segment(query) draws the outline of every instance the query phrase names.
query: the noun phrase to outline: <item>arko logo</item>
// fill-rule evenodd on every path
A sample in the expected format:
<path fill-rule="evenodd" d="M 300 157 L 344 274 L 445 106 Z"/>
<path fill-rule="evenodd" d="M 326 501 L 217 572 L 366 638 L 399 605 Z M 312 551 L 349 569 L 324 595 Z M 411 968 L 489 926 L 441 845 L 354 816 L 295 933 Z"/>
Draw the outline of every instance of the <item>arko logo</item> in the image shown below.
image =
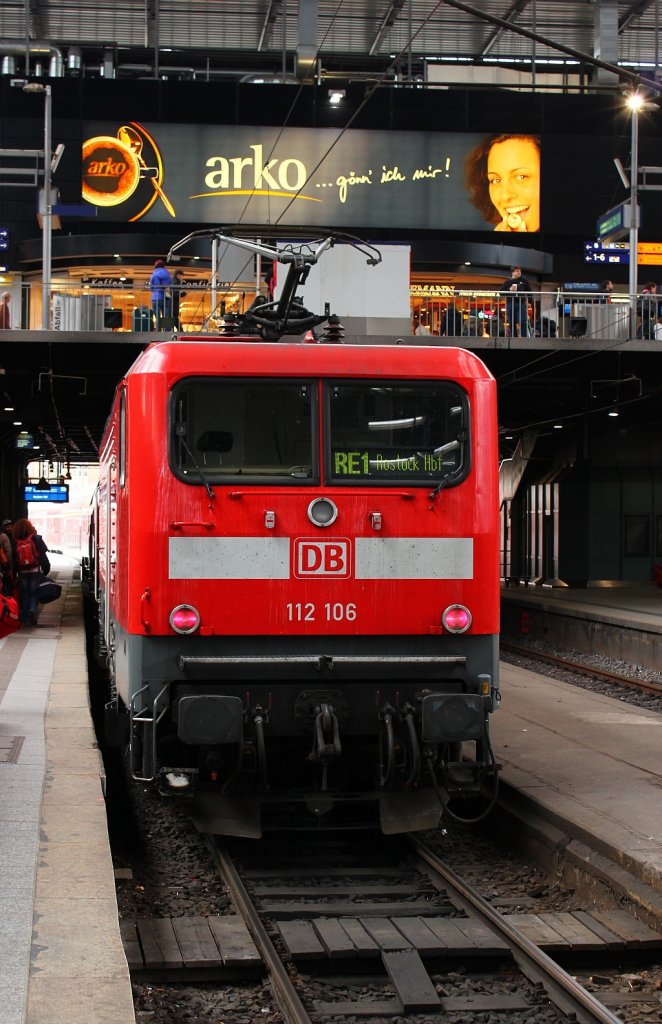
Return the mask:
<path fill-rule="evenodd" d="M 296 578 L 326 577 L 347 578 L 351 575 L 351 545 L 348 538 L 330 538 L 323 540 L 315 538 L 298 538 L 294 540 L 293 557 L 293 573 Z"/>

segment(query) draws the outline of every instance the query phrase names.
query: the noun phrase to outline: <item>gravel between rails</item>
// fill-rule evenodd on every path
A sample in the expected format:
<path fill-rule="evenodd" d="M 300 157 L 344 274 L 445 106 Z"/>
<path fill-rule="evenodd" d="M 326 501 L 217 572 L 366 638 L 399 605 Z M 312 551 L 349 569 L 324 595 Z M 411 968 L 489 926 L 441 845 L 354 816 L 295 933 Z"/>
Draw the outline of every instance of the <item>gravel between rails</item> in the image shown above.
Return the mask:
<path fill-rule="evenodd" d="M 580 665 L 620 674 L 629 679 L 662 685 L 662 673 L 641 665 L 634 664 L 597 654 L 588 654 L 571 649 L 564 649 L 547 641 L 515 635 L 502 635 L 502 644 L 510 643 L 530 650 L 530 658 L 502 649 L 501 660 L 505 663 L 531 669 L 539 674 L 593 691 L 633 705 L 662 713 L 662 691 L 659 697 L 653 694 L 638 693 L 635 689 L 586 676 L 535 659 L 537 653 L 548 654 L 568 659 Z"/>
<path fill-rule="evenodd" d="M 228 897 L 216 873 L 204 839 L 195 829 L 186 815 L 185 805 L 160 798 L 152 789 L 127 781 L 123 765 L 117 760 L 109 772 L 109 824 L 115 867 L 131 870 L 131 878 L 117 878 L 117 894 L 120 919 L 138 916 L 194 916 L 232 912 Z M 537 912 L 580 909 L 581 904 L 573 891 L 500 847 L 489 836 L 489 822 L 479 831 L 448 821 L 438 831 L 424 834 L 424 840 L 458 872 L 471 881 L 494 906 L 506 912 Z M 137 1024 L 185 1024 L 202 1021 L 212 1024 L 272 1024 L 282 1019 L 266 981 L 241 985 L 178 985 L 133 983 Z M 623 1004 L 617 1013 L 626 1024 L 662 1024 L 662 964 L 637 969 L 630 966 L 604 973 L 577 975 L 590 991 L 623 994 Z M 638 706 L 662 712 L 662 699 L 599 681 L 503 652 L 503 660 Z M 563 651 L 547 643 L 512 636 L 512 642 L 530 647 L 532 660 L 537 650 L 569 657 L 578 662 L 662 684 L 662 674 L 607 658 Z M 345 981 L 332 991 L 301 971 L 296 977 L 306 999 L 345 1000 L 371 997 L 370 988 Z M 476 992 L 476 980 L 457 969 L 432 978 L 442 996 L 464 995 L 469 986 Z M 541 1000 L 524 1016 L 513 1012 L 507 1017 L 515 1024 L 556 1024 L 559 1015 Z M 518 979 L 486 982 L 487 991 L 514 992 L 523 984 Z M 486 1012 L 479 1019 L 485 1024 L 503 1024 L 505 1015 Z M 407 1024 L 436 1024 L 434 1015 L 407 1017 Z M 450 1024 L 459 1024 L 469 1019 L 458 1013 L 443 1017 Z M 392 1018 L 392 1024 L 402 1024 L 405 1018 Z M 639 991 L 643 1002 L 631 1001 Z"/>

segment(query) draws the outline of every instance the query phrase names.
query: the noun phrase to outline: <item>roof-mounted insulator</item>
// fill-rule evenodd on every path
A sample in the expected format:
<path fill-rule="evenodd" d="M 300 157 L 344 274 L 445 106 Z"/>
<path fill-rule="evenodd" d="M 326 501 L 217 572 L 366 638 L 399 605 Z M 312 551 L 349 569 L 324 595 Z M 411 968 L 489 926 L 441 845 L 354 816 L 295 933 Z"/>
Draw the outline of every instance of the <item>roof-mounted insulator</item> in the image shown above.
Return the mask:
<path fill-rule="evenodd" d="M 324 343 L 335 343 L 342 344 L 344 340 L 345 329 L 338 316 L 332 314 L 328 319 L 325 327 L 322 339 Z"/>

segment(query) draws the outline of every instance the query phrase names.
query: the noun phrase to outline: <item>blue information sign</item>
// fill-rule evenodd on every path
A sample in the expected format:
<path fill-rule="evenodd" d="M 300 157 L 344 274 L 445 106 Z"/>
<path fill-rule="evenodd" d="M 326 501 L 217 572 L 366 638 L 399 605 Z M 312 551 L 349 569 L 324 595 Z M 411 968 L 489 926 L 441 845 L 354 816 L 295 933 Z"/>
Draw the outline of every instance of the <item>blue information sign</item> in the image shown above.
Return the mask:
<path fill-rule="evenodd" d="M 615 265 L 629 265 L 629 243 L 619 243 L 603 244 L 596 242 L 584 242 L 584 262 L 592 264 Z"/>
<path fill-rule="evenodd" d="M 26 502 L 44 502 L 69 503 L 69 485 L 52 484 L 46 489 L 42 489 L 32 484 L 26 484 L 24 487 L 24 493 L 23 497 Z"/>

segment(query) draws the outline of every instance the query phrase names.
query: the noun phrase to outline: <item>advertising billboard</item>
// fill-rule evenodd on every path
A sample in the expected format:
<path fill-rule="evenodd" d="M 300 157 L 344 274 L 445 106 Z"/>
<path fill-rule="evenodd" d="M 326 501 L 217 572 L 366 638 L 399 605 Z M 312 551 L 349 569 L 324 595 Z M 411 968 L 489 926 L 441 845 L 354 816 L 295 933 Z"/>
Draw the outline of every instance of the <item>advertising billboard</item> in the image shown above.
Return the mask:
<path fill-rule="evenodd" d="M 117 222 L 183 222 L 203 225 L 260 224 L 332 228 L 402 228 L 440 230 L 531 232 L 540 231 L 540 144 L 537 136 L 463 133 L 384 131 L 161 124 L 88 122 L 83 125 L 82 198 L 96 210 L 98 220 Z"/>

